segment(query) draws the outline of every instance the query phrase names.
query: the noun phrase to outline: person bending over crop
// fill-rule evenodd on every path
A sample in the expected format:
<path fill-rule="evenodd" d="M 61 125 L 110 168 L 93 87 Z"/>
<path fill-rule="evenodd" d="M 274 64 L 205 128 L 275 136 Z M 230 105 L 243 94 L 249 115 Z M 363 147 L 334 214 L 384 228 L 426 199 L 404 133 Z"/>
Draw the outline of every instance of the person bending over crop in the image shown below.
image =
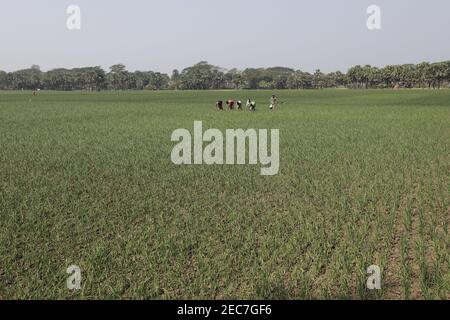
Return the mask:
<path fill-rule="evenodd" d="M 248 99 L 246 105 L 250 112 L 251 111 L 256 111 L 256 102 L 250 99 Z"/>
<path fill-rule="evenodd" d="M 225 103 L 227 103 L 229 110 L 233 110 L 234 109 L 235 101 L 230 99 Z"/>

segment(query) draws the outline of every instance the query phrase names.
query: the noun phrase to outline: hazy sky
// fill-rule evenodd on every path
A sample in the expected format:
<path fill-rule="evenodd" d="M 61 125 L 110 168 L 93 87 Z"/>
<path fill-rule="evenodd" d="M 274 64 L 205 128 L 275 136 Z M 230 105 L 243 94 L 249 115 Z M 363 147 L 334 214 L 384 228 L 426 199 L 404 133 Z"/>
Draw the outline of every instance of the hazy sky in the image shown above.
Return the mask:
<path fill-rule="evenodd" d="M 326 72 L 338 70 L 346 71 L 349 66 L 356 64 L 370 64 L 378 66 L 401 63 L 416 63 L 424 60 L 437 61 L 450 60 L 450 0 L 220 0 L 130 0 L 126 1 L 104 0 L 0 0 L 0 70 L 12 71 L 38 64 L 44 70 L 60 67 L 75 67 L 99 65 L 107 69 L 110 65 L 121 62 L 130 70 L 150 70 L 170 72 L 175 68 L 182 69 L 202 60 L 227 68 L 264 67 L 280 65 L 310 71 L 319 68 Z M 367 15 L 366 10 L 371 3 L 380 6 L 382 11 L 382 29 L 378 31 L 369 31 L 366 26 Z M 81 9 L 81 30 L 71 31 L 66 28 L 66 10 L 69 5 L 78 5 Z"/>

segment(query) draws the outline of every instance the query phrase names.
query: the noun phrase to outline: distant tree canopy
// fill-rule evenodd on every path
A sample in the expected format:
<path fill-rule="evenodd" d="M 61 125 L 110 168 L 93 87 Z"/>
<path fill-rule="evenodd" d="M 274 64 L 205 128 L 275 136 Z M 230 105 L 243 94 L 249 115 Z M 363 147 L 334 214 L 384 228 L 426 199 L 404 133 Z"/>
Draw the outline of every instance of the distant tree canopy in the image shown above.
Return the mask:
<path fill-rule="evenodd" d="M 450 61 L 435 63 L 424 62 L 419 64 L 391 65 L 381 68 L 374 67 L 369 65 L 351 67 L 346 74 L 339 71 L 326 74 L 318 70 L 313 73 L 283 67 L 235 69 L 226 70 L 203 61 L 181 71 L 174 70 L 171 76 L 163 73 L 148 71 L 127 71 L 125 65 L 119 64 L 111 66 L 109 72 L 105 72 L 100 66 L 70 69 L 54 69 L 43 73 L 38 66 L 34 65 L 28 69 L 11 72 L 0 71 L 0 89 L 7 90 L 32 90 L 36 89 L 61 90 L 87 90 L 91 91 L 106 90 L 163 90 L 167 89 L 186 90 L 231 89 L 315 89 L 345 87 L 357 89 L 378 88 L 430 88 L 437 89 L 450 84 Z"/>

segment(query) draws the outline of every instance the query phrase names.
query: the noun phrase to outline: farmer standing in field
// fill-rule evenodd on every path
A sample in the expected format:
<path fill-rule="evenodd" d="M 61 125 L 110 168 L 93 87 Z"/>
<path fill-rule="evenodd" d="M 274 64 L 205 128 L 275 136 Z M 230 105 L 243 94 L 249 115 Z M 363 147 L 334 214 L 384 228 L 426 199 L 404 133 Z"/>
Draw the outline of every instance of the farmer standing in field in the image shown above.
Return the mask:
<path fill-rule="evenodd" d="M 270 99 L 270 104 L 269 109 L 271 110 L 275 110 L 277 106 L 278 102 L 278 100 L 276 96 L 274 95 L 272 95 Z"/>

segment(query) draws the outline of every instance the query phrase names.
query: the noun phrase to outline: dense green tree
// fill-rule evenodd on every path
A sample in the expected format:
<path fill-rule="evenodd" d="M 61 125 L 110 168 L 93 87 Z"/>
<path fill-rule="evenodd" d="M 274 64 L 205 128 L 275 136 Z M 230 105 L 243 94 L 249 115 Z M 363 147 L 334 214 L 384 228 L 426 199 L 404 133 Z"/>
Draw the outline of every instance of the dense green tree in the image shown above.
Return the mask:
<path fill-rule="evenodd" d="M 431 63 L 425 62 L 418 64 L 416 69 L 417 71 L 417 76 L 419 85 L 423 88 L 432 86 L 431 85 L 432 79 L 430 64 Z"/>
<path fill-rule="evenodd" d="M 258 87 L 259 82 L 263 80 L 262 75 L 262 69 L 248 68 L 244 70 L 242 75 L 245 80 L 246 84 L 245 88 L 248 89 L 257 89 Z"/>
<path fill-rule="evenodd" d="M 230 70 L 224 75 L 225 77 L 225 82 L 226 80 L 225 87 L 227 89 L 241 89 L 245 88 L 247 83 L 245 78 L 242 72 L 235 68 Z"/>
<path fill-rule="evenodd" d="M 299 70 L 298 70 L 289 76 L 286 84 L 287 88 L 292 89 L 309 89 L 313 87 L 313 75 L 307 72 L 303 72 Z"/>
<path fill-rule="evenodd" d="M 44 88 L 51 90 L 73 90 L 76 86 L 75 82 L 75 78 L 71 70 L 63 69 L 54 69 L 45 73 L 43 80 Z"/>
<path fill-rule="evenodd" d="M 400 79 L 402 86 L 406 88 L 410 88 L 414 87 L 417 82 L 416 71 L 416 66 L 412 64 L 401 65 L 401 74 Z"/>
<path fill-rule="evenodd" d="M 41 85 L 42 79 L 42 73 L 38 65 L 34 65 L 30 68 L 17 71 L 7 74 L 7 80 L 9 84 L 8 86 L 12 89 L 21 90 L 23 89 L 32 90 L 38 89 Z"/>
<path fill-rule="evenodd" d="M 335 74 L 336 79 L 335 80 L 338 87 L 347 85 L 348 83 L 348 81 L 347 76 L 340 71 L 337 71 Z"/>
<path fill-rule="evenodd" d="M 290 75 L 289 76 L 286 82 L 286 87 L 289 89 L 298 89 L 303 88 L 301 80 L 301 71 L 296 71 Z"/>
<path fill-rule="evenodd" d="M 433 88 L 437 88 L 440 89 L 444 80 L 448 80 L 449 68 L 448 70 L 449 67 L 447 62 L 442 62 L 438 63 L 435 63 L 431 65 L 432 74 L 433 78 Z"/>
<path fill-rule="evenodd" d="M 43 88 L 53 90 L 102 90 L 105 86 L 105 71 L 99 67 L 87 67 L 85 68 L 78 68 L 69 70 L 67 69 L 54 69 L 44 73 L 42 80 Z"/>
<path fill-rule="evenodd" d="M 225 89 L 317 89 L 347 86 L 351 88 L 394 88 L 398 87 L 407 88 L 439 88 L 450 85 L 450 61 L 434 63 L 423 62 L 419 64 L 391 65 L 379 68 L 368 65 L 363 66 L 357 65 L 350 68 L 346 74 L 339 71 L 326 74 L 317 69 L 314 74 L 283 67 L 261 68 L 248 68 L 242 71 L 235 69 L 227 71 L 221 68 L 202 61 L 180 72 L 174 70 L 171 77 L 162 73 L 150 71 L 142 71 L 128 72 L 124 64 L 117 64 L 110 67 L 110 71 L 106 74 L 104 70 L 98 66 L 72 69 L 54 69 L 43 73 L 38 66 L 34 65 L 28 69 L 20 70 L 8 73 L 0 71 L 0 89 L 29 90 L 40 88 L 52 90 L 101 90 L 105 89 L 118 90 L 154 90 L 171 89 L 192 90 Z"/>
<path fill-rule="evenodd" d="M 169 85 L 170 89 L 175 89 L 175 90 L 179 89 L 179 85 L 180 75 L 179 71 L 176 69 L 174 70 L 173 70 Z"/>
<path fill-rule="evenodd" d="M 179 77 L 178 86 L 181 89 L 195 90 L 216 89 L 222 88 L 226 83 L 224 74 L 219 67 L 214 66 L 205 61 L 203 61 L 198 63 L 191 67 L 185 68 L 181 73 Z"/>
<path fill-rule="evenodd" d="M 322 73 L 320 69 L 317 69 L 314 74 L 313 77 L 313 87 L 316 89 L 320 89 L 325 87 L 326 83 L 326 78 L 324 74 L 325 73 Z"/>
<path fill-rule="evenodd" d="M 76 89 L 83 90 L 98 90 L 102 89 L 105 81 L 106 75 L 103 69 L 97 66 L 98 67 L 92 67 L 72 69 L 72 71 L 74 74 L 76 86 Z"/>
<path fill-rule="evenodd" d="M 0 69 L 0 90 L 3 90 L 8 88 L 7 75 L 8 74 L 4 71 L 1 71 Z"/>
<path fill-rule="evenodd" d="M 110 67 L 110 71 L 107 75 L 107 79 L 108 85 L 109 88 L 115 90 L 124 90 L 129 88 L 129 73 L 126 69 L 125 65 L 121 64 L 117 64 Z"/>
<path fill-rule="evenodd" d="M 360 65 L 355 65 L 357 66 L 352 67 L 348 70 L 347 75 L 348 79 L 351 84 L 352 87 L 357 89 L 360 88 L 360 84 L 362 83 L 363 77 L 363 71 Z"/>
<path fill-rule="evenodd" d="M 445 64 L 446 64 L 447 76 L 446 74 L 447 87 L 450 88 L 450 61 L 446 61 Z"/>
<path fill-rule="evenodd" d="M 170 77 L 168 75 L 157 72 L 149 72 L 150 78 L 149 77 L 149 82 L 145 88 L 145 89 L 152 90 L 158 90 L 167 89 L 169 86 L 170 81 Z"/>

